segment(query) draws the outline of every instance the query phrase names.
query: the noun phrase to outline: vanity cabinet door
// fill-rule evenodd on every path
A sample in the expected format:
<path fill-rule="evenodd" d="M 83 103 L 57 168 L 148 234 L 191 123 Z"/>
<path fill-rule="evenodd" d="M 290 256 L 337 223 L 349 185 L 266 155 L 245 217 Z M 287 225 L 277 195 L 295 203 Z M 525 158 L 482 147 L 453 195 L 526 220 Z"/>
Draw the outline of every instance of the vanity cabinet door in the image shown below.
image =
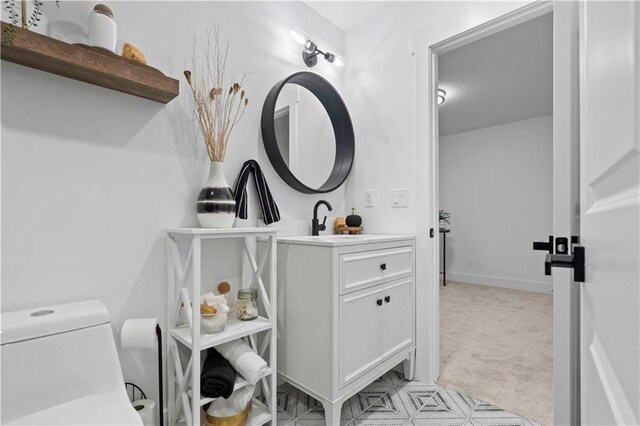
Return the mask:
<path fill-rule="evenodd" d="M 382 295 L 384 305 L 382 319 L 382 354 L 383 358 L 390 356 L 411 344 L 413 340 L 413 323 L 414 315 L 413 280 L 409 278 L 389 283 L 384 285 Z"/>
<path fill-rule="evenodd" d="M 384 303 L 382 285 L 351 293 L 340 298 L 340 387 L 344 386 L 378 363 L 382 358 L 382 313 Z"/>

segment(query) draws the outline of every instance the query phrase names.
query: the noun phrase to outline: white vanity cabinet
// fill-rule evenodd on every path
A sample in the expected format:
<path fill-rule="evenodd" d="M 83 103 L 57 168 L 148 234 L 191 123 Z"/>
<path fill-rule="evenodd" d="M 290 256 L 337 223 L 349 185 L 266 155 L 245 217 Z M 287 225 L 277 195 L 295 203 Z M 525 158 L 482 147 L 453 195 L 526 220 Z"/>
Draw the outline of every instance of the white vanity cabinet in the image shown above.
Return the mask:
<path fill-rule="evenodd" d="M 278 238 L 278 358 L 278 372 L 281 378 L 321 401 L 324 406 L 328 425 L 339 425 L 342 403 L 399 363 L 405 361 L 404 368 L 406 378 L 412 379 L 415 347 L 415 243 L 413 237 L 384 235 L 351 236 L 287 237 Z"/>

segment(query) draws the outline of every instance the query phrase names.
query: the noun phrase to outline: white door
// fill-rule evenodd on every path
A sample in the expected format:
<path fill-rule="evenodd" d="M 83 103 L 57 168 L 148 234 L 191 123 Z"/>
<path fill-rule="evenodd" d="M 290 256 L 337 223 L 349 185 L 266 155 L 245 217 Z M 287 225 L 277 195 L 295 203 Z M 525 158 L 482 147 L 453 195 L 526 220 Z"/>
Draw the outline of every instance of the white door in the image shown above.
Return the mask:
<path fill-rule="evenodd" d="M 636 1 L 604 2 L 588 2 L 581 4 L 580 23 L 580 55 L 581 241 L 585 248 L 586 262 L 586 280 L 581 286 L 581 424 L 591 425 L 638 424 L 640 417 L 640 287 L 639 257 L 640 253 L 639 205 L 640 171 L 640 3 Z"/>
<path fill-rule="evenodd" d="M 381 360 L 381 339 L 383 298 L 382 287 L 381 285 L 344 295 L 340 299 L 340 371 L 341 387 L 359 376 Z"/>
<path fill-rule="evenodd" d="M 412 293 L 413 285 L 413 277 L 408 278 L 383 285 L 383 299 L 384 305 L 382 319 L 382 357 L 385 358 L 410 345 L 413 339 L 413 297 Z"/>

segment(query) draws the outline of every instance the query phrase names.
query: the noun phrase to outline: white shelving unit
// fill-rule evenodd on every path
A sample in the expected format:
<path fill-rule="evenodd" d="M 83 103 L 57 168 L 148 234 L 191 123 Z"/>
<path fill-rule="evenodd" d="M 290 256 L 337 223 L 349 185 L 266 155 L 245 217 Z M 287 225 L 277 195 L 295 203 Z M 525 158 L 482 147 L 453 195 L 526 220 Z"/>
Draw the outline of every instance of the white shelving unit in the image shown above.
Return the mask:
<path fill-rule="evenodd" d="M 266 405 L 254 398 L 247 425 L 259 426 L 271 421 L 272 425 L 276 424 L 276 368 L 276 253 L 276 230 L 269 228 L 241 228 L 223 229 L 173 228 L 167 230 L 167 318 L 169 334 L 167 363 L 168 377 L 168 425 L 185 424 L 192 426 L 201 426 L 201 407 L 214 399 L 200 396 L 200 381 L 202 357 L 201 351 L 237 339 L 245 339 L 255 352 L 264 358 L 268 350 L 270 370 L 259 382 Z M 241 269 L 245 258 L 253 274 L 252 282 L 242 282 L 243 288 L 258 287 L 259 299 L 266 317 L 260 317 L 251 321 L 240 321 L 235 316 L 235 312 L 230 312 L 225 331 L 217 334 L 200 334 L 200 310 L 191 307 L 199 307 L 199 299 L 202 292 L 202 263 L 202 246 L 204 240 L 241 239 L 242 249 L 237 258 Z M 259 238 L 266 241 L 266 248 L 257 260 L 252 248 L 252 242 Z M 233 391 L 245 387 L 248 383 L 238 374 Z M 263 279 L 263 271 L 268 264 L 270 289 L 266 289 Z M 186 361 L 180 357 L 179 345 L 185 348 L 189 354 Z M 266 332 L 260 342 L 258 334 L 261 332 Z M 186 245 L 188 252 L 184 253 Z"/>

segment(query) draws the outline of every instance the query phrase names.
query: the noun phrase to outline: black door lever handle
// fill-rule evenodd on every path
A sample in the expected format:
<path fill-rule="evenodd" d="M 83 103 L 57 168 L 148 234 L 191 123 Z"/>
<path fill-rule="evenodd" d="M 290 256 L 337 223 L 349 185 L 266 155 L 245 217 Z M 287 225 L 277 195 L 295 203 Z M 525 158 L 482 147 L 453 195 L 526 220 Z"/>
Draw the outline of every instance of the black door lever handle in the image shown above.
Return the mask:
<path fill-rule="evenodd" d="M 548 238 L 548 242 L 533 242 L 533 250 L 549 251 L 548 252 L 548 253 L 553 254 L 553 236 L 549 236 Z"/>
<path fill-rule="evenodd" d="M 585 255 L 584 246 L 573 246 L 573 254 L 570 255 L 566 254 L 547 254 L 545 261 L 545 275 L 551 275 L 551 271 L 552 267 L 573 268 L 574 270 L 574 281 L 579 282 L 585 282 Z"/>

